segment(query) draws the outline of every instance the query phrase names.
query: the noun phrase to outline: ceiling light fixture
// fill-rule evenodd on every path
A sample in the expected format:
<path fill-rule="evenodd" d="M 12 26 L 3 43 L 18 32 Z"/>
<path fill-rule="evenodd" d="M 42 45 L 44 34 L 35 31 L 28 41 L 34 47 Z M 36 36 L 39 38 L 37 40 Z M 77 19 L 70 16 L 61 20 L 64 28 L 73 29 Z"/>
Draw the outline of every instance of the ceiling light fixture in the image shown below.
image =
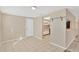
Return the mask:
<path fill-rule="evenodd" d="M 37 6 L 32 6 L 32 10 L 36 10 L 37 8 Z"/>
<path fill-rule="evenodd" d="M 44 19 L 50 20 L 51 17 L 49 15 L 48 17 L 44 17 Z"/>

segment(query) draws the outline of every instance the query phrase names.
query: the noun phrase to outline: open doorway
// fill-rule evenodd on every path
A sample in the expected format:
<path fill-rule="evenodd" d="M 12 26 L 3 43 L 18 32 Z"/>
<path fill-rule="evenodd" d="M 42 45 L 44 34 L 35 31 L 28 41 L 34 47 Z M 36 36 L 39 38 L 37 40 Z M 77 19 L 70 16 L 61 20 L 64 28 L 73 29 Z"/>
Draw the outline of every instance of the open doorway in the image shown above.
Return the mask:
<path fill-rule="evenodd" d="M 43 19 L 42 26 L 42 38 L 45 39 L 49 39 L 50 33 L 50 29 L 51 31 L 50 26 L 50 19 Z"/>

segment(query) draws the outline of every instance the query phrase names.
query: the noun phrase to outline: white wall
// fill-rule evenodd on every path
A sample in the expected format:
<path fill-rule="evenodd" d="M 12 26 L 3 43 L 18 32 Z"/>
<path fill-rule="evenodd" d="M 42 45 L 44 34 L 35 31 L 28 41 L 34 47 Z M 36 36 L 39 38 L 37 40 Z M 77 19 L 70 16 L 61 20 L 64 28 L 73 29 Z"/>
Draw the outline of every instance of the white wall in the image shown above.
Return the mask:
<path fill-rule="evenodd" d="M 2 15 L 0 11 L 0 43 L 2 39 Z"/>
<path fill-rule="evenodd" d="M 25 36 L 24 32 L 25 34 L 25 17 L 15 16 L 14 15 L 2 14 L 2 23 L 3 33 L 2 37 L 3 35 L 3 40 L 1 41 L 12 40 L 20 37 L 24 37 Z"/>
<path fill-rule="evenodd" d="M 42 17 L 38 17 L 34 18 L 34 36 L 40 39 L 42 39 Z"/>
<path fill-rule="evenodd" d="M 26 24 L 25 22 L 26 26 L 26 29 L 25 27 L 26 31 L 26 36 L 28 37 L 29 36 L 33 36 L 34 35 L 33 30 L 33 19 L 31 18 L 26 18 Z"/>
<path fill-rule="evenodd" d="M 68 30 L 66 30 L 66 46 L 67 46 L 75 39 L 76 33 L 76 19 L 74 15 L 67 9 L 66 12 L 66 17 L 67 19 L 65 20 L 70 21 L 70 29 Z"/>

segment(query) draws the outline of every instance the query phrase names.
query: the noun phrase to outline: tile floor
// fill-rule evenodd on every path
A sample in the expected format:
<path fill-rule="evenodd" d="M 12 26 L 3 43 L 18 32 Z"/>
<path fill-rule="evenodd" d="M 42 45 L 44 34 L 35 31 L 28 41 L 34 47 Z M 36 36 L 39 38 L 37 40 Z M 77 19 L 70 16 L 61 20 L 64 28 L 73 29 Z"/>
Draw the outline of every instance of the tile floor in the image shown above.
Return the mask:
<path fill-rule="evenodd" d="M 65 50 L 61 48 L 53 45 L 51 45 L 49 41 L 44 39 L 44 40 L 39 39 L 32 37 L 30 37 L 19 41 L 15 41 L 17 40 L 7 42 L 0 44 L 0 51 L 3 52 L 63 52 Z"/>
<path fill-rule="evenodd" d="M 79 40 L 77 39 L 73 41 L 71 45 L 67 48 L 67 50 L 61 48 L 57 46 L 50 44 L 50 40 L 48 40 L 49 36 L 48 34 L 48 36 L 44 36 L 43 39 L 38 39 L 34 37 L 29 37 L 22 40 L 17 40 L 19 41 L 16 40 L 8 41 L 1 43 L 0 44 L 0 52 L 79 52 Z"/>
<path fill-rule="evenodd" d="M 72 51 L 73 52 L 79 52 L 79 40 L 74 40 L 70 46 L 69 45 L 68 50 Z"/>

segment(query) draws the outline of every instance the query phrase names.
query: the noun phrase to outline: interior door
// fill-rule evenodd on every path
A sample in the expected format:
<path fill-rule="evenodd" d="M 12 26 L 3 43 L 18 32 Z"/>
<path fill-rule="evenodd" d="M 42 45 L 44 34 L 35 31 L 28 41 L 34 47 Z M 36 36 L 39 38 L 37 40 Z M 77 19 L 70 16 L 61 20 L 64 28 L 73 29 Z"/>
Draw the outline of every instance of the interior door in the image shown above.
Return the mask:
<path fill-rule="evenodd" d="M 65 38 L 66 26 L 66 20 L 65 19 L 61 19 L 60 17 L 58 18 L 53 19 L 52 24 L 52 35 L 53 43 L 54 43 L 61 46 L 65 46 Z"/>

